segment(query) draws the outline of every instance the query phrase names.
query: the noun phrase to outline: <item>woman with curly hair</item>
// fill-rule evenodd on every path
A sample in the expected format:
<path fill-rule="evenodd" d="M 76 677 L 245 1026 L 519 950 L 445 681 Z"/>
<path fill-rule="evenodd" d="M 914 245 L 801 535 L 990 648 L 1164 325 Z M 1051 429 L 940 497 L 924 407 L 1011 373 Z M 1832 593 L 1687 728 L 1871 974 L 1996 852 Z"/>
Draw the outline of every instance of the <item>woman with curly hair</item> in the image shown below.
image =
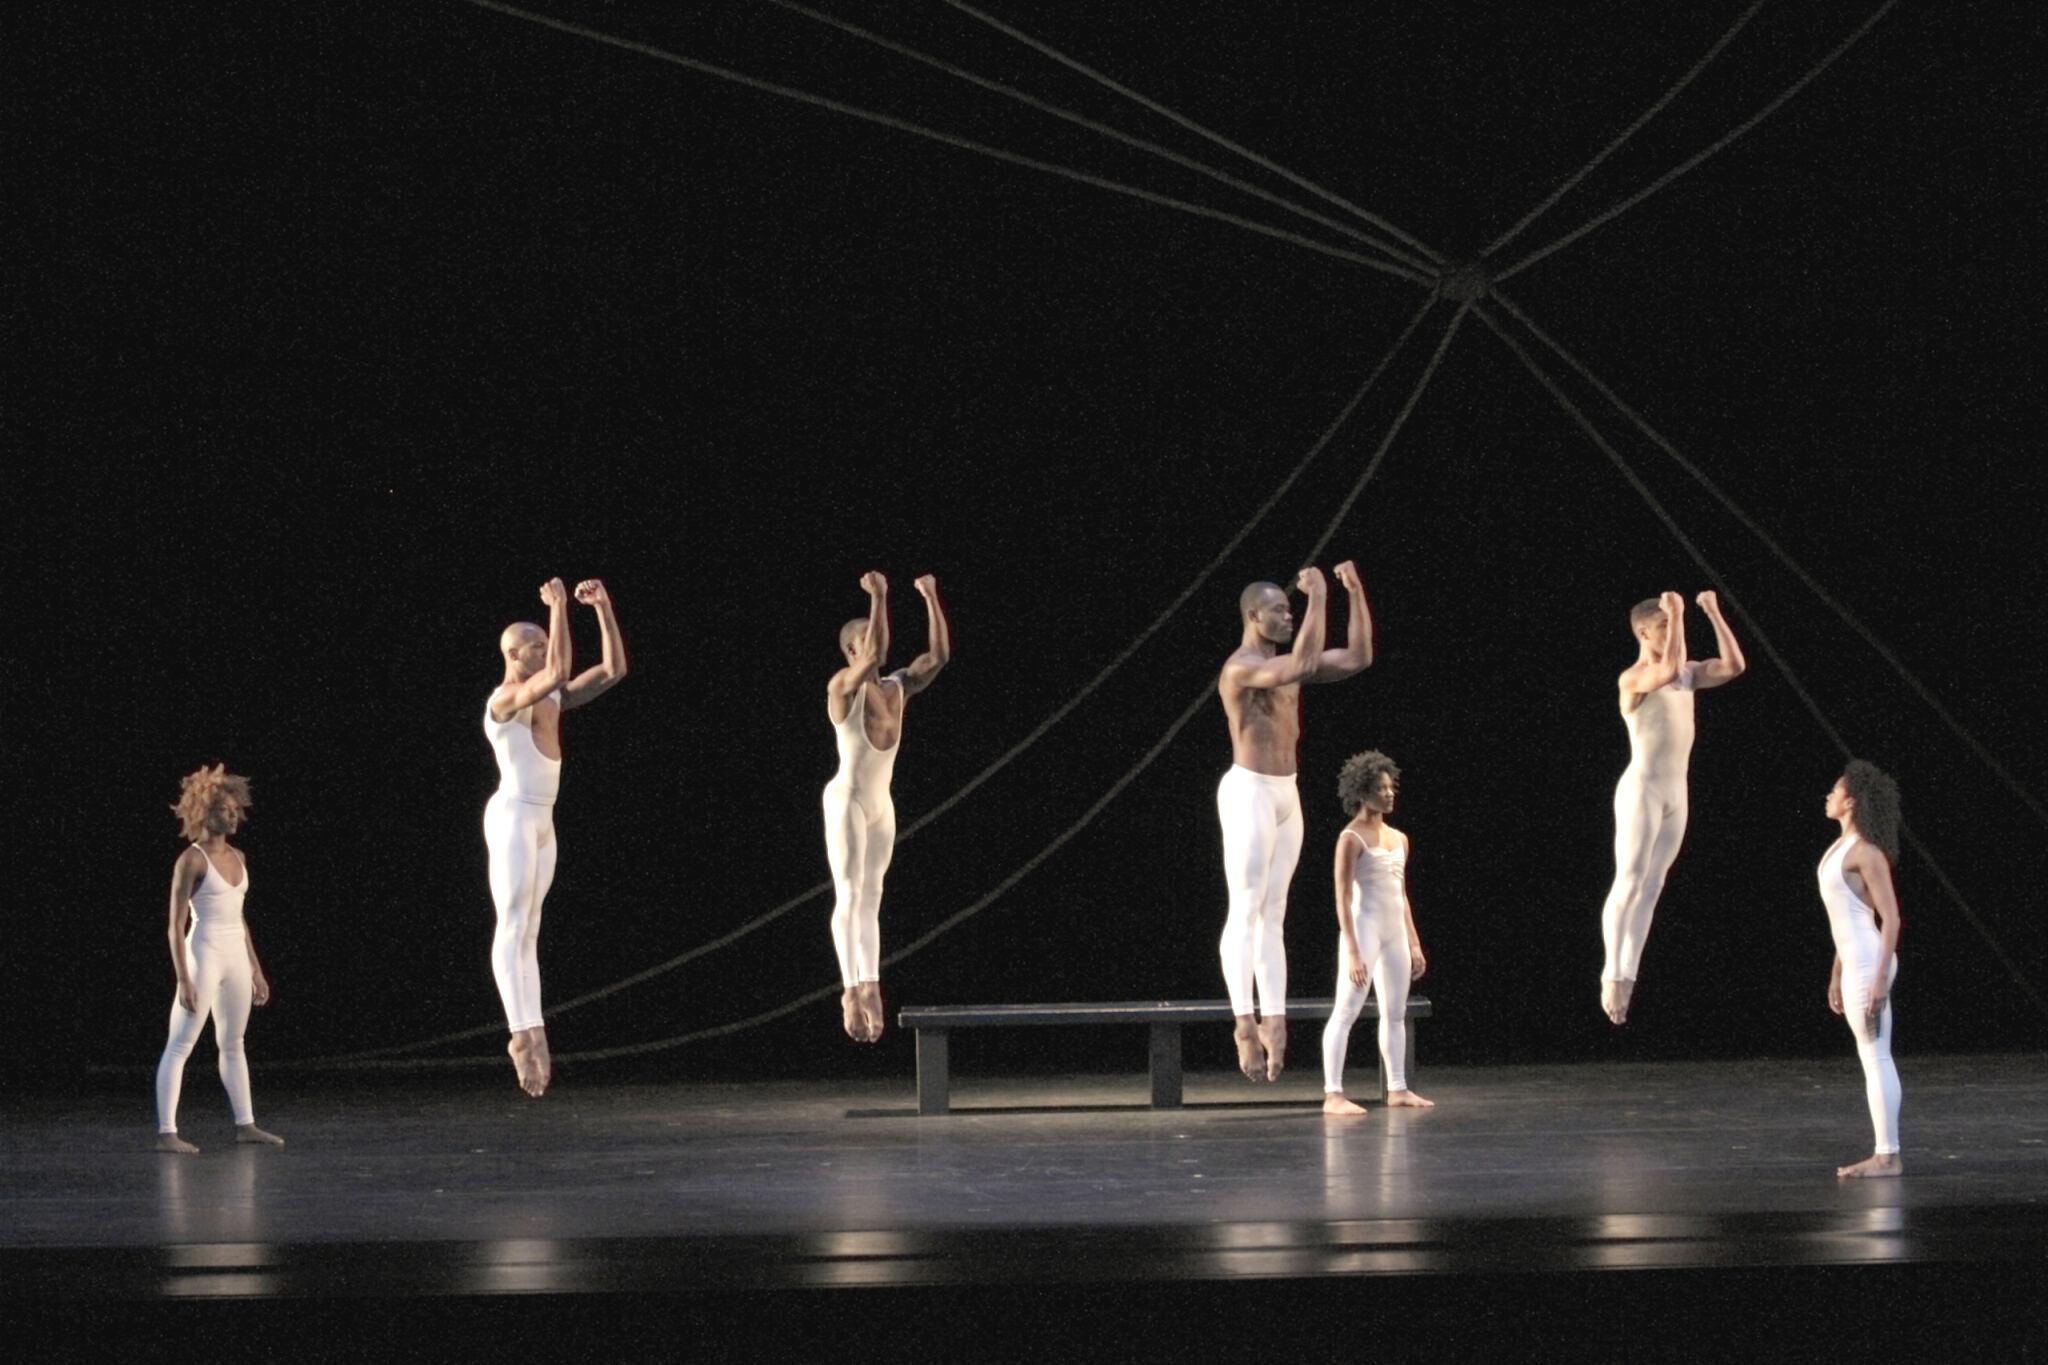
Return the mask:
<path fill-rule="evenodd" d="M 168 945 L 177 985 L 169 1023 L 169 1037 L 155 1076 L 159 1150 L 191 1155 L 200 1149 L 177 1135 L 177 1112 L 185 1063 L 210 1015 L 214 1020 L 220 1074 L 230 1100 L 238 1143 L 283 1146 L 283 1139 L 255 1125 L 243 1038 L 252 1006 L 267 1004 L 270 991 L 242 913 L 250 876 L 246 857 L 228 843 L 251 805 L 249 781 L 217 764 L 199 769 L 182 779 L 180 799 L 173 807 L 189 845 L 174 863 L 169 902 Z"/>
<path fill-rule="evenodd" d="M 1385 822 L 1395 803 L 1400 770 L 1387 755 L 1370 750 L 1352 756 L 1340 771 L 1339 794 L 1344 811 L 1353 818 L 1336 841 L 1334 875 L 1341 950 L 1334 1005 L 1322 1038 L 1326 1114 L 1359 1115 L 1367 1111 L 1344 1095 L 1343 1076 L 1349 1037 L 1371 987 L 1379 1002 L 1378 1042 L 1385 1071 L 1388 1107 L 1433 1107 L 1433 1103 L 1408 1090 L 1405 1068 L 1407 1045 L 1405 1018 L 1410 982 L 1423 976 L 1427 963 L 1415 927 L 1404 881 L 1410 840 Z"/>
<path fill-rule="evenodd" d="M 1827 794 L 1824 809 L 1843 831 L 1818 865 L 1819 886 L 1837 951 L 1828 983 L 1828 1005 L 1835 1013 L 1845 1015 L 1854 1035 L 1865 1076 L 1867 1100 L 1875 1135 L 1874 1152 L 1868 1159 L 1837 1169 L 1840 1178 L 1897 1176 L 1903 1172 L 1899 1139 L 1900 1084 L 1891 1053 L 1892 1013 L 1888 994 L 1896 975 L 1901 916 L 1891 874 L 1899 852 L 1900 806 L 1897 782 L 1868 761 L 1852 760 Z"/>

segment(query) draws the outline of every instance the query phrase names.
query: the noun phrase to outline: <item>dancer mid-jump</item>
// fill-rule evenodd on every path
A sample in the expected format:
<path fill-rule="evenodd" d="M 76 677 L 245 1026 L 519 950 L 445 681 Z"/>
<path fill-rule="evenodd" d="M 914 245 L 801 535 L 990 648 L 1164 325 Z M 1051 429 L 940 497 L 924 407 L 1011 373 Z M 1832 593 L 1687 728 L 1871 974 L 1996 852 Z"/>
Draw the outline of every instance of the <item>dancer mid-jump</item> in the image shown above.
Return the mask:
<path fill-rule="evenodd" d="M 558 577 L 541 586 L 540 597 L 550 610 L 548 628 L 520 621 L 500 633 L 505 676 L 488 701 L 484 725 L 500 770 L 500 786 L 485 808 L 484 832 L 489 855 L 489 879 L 497 920 L 490 960 L 511 1033 L 508 1049 L 522 1090 L 537 1099 L 551 1082 L 551 1060 L 544 1028 L 537 949 L 543 902 L 551 884 L 557 860 L 552 813 L 561 778 L 561 712 L 589 703 L 627 676 L 626 651 L 613 606 L 602 583 L 594 578 L 577 585 L 575 599 L 597 610 L 602 638 L 602 662 L 573 678 L 566 589 Z"/>
<path fill-rule="evenodd" d="M 830 927 L 842 977 L 843 1024 L 849 1038 L 871 1044 L 883 1036 L 884 1018 L 879 982 L 880 960 L 879 908 L 884 878 L 892 857 L 897 827 L 890 785 L 908 698 L 924 690 L 951 659 L 950 634 L 933 575 L 920 576 L 913 584 L 925 602 L 928 621 L 928 649 L 904 668 L 883 677 L 880 672 L 890 645 L 886 578 L 879 572 L 868 572 L 859 582 L 870 598 L 869 615 L 846 622 L 838 639 L 846 663 L 827 683 L 827 713 L 835 732 L 840 768 L 822 793 L 827 858 L 836 896 Z"/>
<path fill-rule="evenodd" d="M 1630 738 L 1631 760 L 1616 788 L 1614 800 L 1616 875 L 1601 916 L 1606 955 L 1601 978 L 1601 1007 L 1615 1025 L 1626 1021 L 1641 956 L 1664 881 L 1679 851 L 1688 821 L 1688 766 L 1694 739 L 1694 692 L 1728 683 L 1746 669 L 1744 657 L 1719 607 L 1716 594 L 1709 589 L 1695 599 L 1715 630 L 1719 657 L 1692 663 L 1687 660 L 1682 597 L 1673 591 L 1635 605 L 1629 621 L 1640 646 L 1637 660 L 1618 677 L 1619 708 Z"/>
<path fill-rule="evenodd" d="M 185 776 L 175 810 L 188 845 L 174 864 L 170 894 L 169 949 L 177 983 L 166 1046 L 155 1075 L 159 1149 L 189 1155 L 200 1149 L 178 1136 L 177 1119 L 184 1067 L 210 1013 L 214 1021 L 220 1074 L 232 1108 L 237 1143 L 283 1146 L 283 1139 L 256 1126 L 243 1036 L 253 1007 L 266 1004 L 271 994 L 242 912 L 251 879 L 246 858 L 227 841 L 241 824 L 251 803 L 249 781 L 217 764 Z"/>
<path fill-rule="evenodd" d="M 1287 1040 L 1286 1007 L 1287 973 L 1283 933 L 1287 892 L 1304 839 L 1297 780 L 1301 684 L 1332 682 L 1355 675 L 1373 662 L 1372 626 L 1364 589 L 1354 564 L 1347 560 L 1334 571 L 1349 597 L 1346 646 L 1324 649 L 1326 580 L 1319 568 L 1302 568 L 1295 582 L 1307 598 L 1305 618 L 1298 634 L 1285 590 L 1270 582 L 1251 583 L 1240 595 L 1241 641 L 1225 662 L 1217 682 L 1229 728 L 1234 763 L 1216 789 L 1230 906 L 1218 951 L 1235 1021 L 1235 1042 L 1240 1070 L 1252 1080 L 1275 1080 L 1282 1073 Z"/>

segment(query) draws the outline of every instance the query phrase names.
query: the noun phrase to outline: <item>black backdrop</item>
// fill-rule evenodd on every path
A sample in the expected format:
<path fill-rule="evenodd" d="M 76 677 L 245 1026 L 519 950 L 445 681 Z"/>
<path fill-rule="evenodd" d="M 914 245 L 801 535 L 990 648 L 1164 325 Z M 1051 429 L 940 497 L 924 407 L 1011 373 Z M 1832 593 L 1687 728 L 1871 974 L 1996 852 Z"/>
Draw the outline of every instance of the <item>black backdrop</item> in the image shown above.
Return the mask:
<path fill-rule="evenodd" d="M 278 994 L 251 1034 L 258 1062 L 412 1039 L 494 1018 L 479 811 L 494 779 L 478 720 L 502 624 L 535 613 L 544 576 L 606 578 L 633 651 L 632 679 L 567 725 L 560 865 L 542 950 L 556 1001 L 704 942 L 824 877 L 816 796 L 833 763 L 820 693 L 865 568 L 892 575 L 899 663 L 923 640 L 911 576 L 935 571 L 955 620 L 956 663 L 911 709 L 895 794 L 906 824 L 1014 744 L 1162 612 L 1318 437 L 1421 299 L 1407 284 L 1272 240 L 969 155 L 449 1 L 408 6 L 214 7 L 203 16 L 99 4 L 10 21 L 33 71 L 11 120 L 31 193 L 12 203 L 9 518 L 19 559 L 8 644 L 15 1075 L 70 1085 L 78 1062 L 151 1065 L 171 991 L 161 935 L 177 776 L 216 758 L 255 778 L 250 915 Z M 1659 196 L 1515 281 L 1515 297 L 1702 463 L 2031 787 L 2042 787 L 2040 431 L 2038 23 L 1993 6 L 1901 7 L 1774 118 Z M 1656 924 L 1635 1023 L 1617 1036 L 1594 1009 L 1614 781 L 1627 753 L 1611 704 L 1630 602 L 1703 577 L 1496 340 L 1471 318 L 1324 562 L 1357 557 L 1380 619 L 1378 667 L 1310 698 L 1301 769 L 1309 832 L 1288 932 L 1296 991 L 1326 993 L 1335 939 L 1326 871 L 1341 758 L 1373 744 L 1400 760 L 1437 1061 L 1846 1052 L 1821 996 L 1830 952 L 1811 868 L 1832 834 L 1818 807 L 1840 761 L 1752 636 L 1750 677 L 1700 702 L 1691 831 Z M 1405 5 L 1273 15 L 1262 5 L 1007 8 L 1004 16 L 1457 252 L 1476 250 L 1647 106 L 1740 11 L 1740 7 Z M 1214 995 L 1222 903 L 1212 789 L 1229 756 L 1212 710 L 1066 847 L 989 909 L 891 972 L 893 1002 Z M 1140 760 L 1228 650 L 1241 583 L 1291 572 L 1384 432 L 1449 314 L 1440 309 L 1304 480 L 1131 662 L 1015 763 L 898 853 L 885 904 L 885 946 L 903 943 L 995 886 Z M 1913 823 L 2024 975 L 2043 985 L 2042 823 L 1735 523 L 1604 411 L 1606 423 L 1858 750 L 1900 775 Z M 1292 228 L 1285 216 L 771 8 L 554 5 L 549 13 Z M 1763 14 L 1693 88 L 1508 253 L 1546 243 L 1734 126 L 1868 13 L 1836 4 Z M 719 953 L 554 1022 L 558 1052 L 659 1038 L 765 1009 L 834 978 L 822 898 Z M 2043 1019 L 1922 864 L 1906 862 L 1900 1051 L 2039 1045 Z M 1229 158 L 937 5 L 886 4 L 846 16 L 1234 170 Z M 823 1004 L 753 1032 L 648 1058 L 639 1075 L 907 1072 L 907 1041 L 855 1050 Z M 1097 1041 L 1077 1034 L 1018 1044 L 1065 1066 L 1113 1063 Z"/>

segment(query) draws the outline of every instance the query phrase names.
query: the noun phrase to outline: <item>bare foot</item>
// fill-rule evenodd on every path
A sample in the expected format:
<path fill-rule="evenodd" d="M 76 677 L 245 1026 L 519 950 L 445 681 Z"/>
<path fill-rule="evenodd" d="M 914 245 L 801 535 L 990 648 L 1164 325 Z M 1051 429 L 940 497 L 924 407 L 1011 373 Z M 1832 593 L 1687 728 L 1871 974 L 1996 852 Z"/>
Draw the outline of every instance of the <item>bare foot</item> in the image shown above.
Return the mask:
<path fill-rule="evenodd" d="M 884 1034 L 885 1016 L 879 981 L 867 981 L 859 984 L 859 1000 L 866 1031 L 865 1041 L 871 1043 L 878 1042 Z"/>
<path fill-rule="evenodd" d="M 1838 1178 L 1896 1177 L 1903 1174 L 1903 1163 L 1898 1153 L 1876 1154 L 1858 1163 L 1837 1169 Z"/>
<path fill-rule="evenodd" d="M 1265 1078 L 1268 1082 L 1277 1081 L 1284 1068 L 1285 1055 L 1288 1039 L 1286 1016 L 1264 1018 L 1258 1026 L 1260 1043 L 1266 1055 Z"/>
<path fill-rule="evenodd" d="M 200 1149 L 195 1145 L 183 1140 L 174 1132 L 157 1134 L 156 1149 L 162 1152 L 191 1155 L 199 1153 Z"/>
<path fill-rule="evenodd" d="M 258 1127 L 253 1123 L 236 1126 L 236 1143 L 243 1144 L 268 1145 L 282 1147 L 285 1143 L 283 1138 Z"/>
<path fill-rule="evenodd" d="M 1255 1081 L 1263 1081 L 1266 1076 L 1266 1061 L 1256 1023 L 1251 1016 L 1239 1016 L 1236 1022 L 1234 1036 L 1239 1068 L 1246 1078 Z"/>
<path fill-rule="evenodd" d="M 1622 1025 L 1626 1022 L 1634 984 L 1634 979 L 1619 979 L 1601 978 L 1601 1002 L 1603 1011 L 1614 1025 Z"/>
<path fill-rule="evenodd" d="M 544 1028 L 539 1027 L 533 1030 L 534 1050 L 533 1056 L 538 1078 L 538 1089 L 534 1093 L 536 1097 L 545 1093 L 552 1081 L 552 1058 Z"/>
<path fill-rule="evenodd" d="M 1386 1106 L 1392 1108 L 1398 1107 L 1427 1108 L 1435 1107 L 1434 1103 L 1404 1088 L 1389 1091 L 1384 1100 Z"/>
<path fill-rule="evenodd" d="M 1341 1115 L 1352 1116 L 1363 1115 L 1368 1112 L 1365 1108 L 1348 1099 L 1340 1092 L 1326 1093 L 1322 1108 L 1325 1115 Z"/>
<path fill-rule="evenodd" d="M 857 990 L 850 987 L 842 991 L 843 1027 L 848 1037 L 858 1042 L 869 1042 Z"/>
<path fill-rule="evenodd" d="M 507 1050 L 514 1065 L 520 1088 L 531 1097 L 539 1098 L 545 1087 L 539 1081 L 534 1057 L 533 1030 L 527 1030 L 513 1034 L 508 1042 Z"/>

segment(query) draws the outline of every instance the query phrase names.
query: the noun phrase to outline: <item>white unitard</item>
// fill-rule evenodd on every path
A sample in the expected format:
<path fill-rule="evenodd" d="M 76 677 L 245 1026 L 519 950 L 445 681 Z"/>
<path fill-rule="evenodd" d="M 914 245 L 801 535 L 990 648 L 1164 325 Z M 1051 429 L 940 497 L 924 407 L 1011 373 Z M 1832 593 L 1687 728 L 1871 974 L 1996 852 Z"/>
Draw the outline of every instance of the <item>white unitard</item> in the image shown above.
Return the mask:
<path fill-rule="evenodd" d="M 1818 881 L 1841 966 L 1841 993 L 1844 1013 L 1852 1029 L 1865 1076 L 1867 1100 L 1874 1131 L 1874 1153 L 1895 1155 L 1899 1150 L 1899 1115 L 1901 1088 L 1891 1052 L 1892 1014 L 1889 989 L 1897 974 L 1897 956 L 1895 952 L 1886 975 L 1886 1000 L 1874 1033 L 1869 1026 L 1869 1006 L 1882 944 L 1876 913 L 1850 887 L 1843 873 L 1844 858 L 1858 837 L 1848 835 L 1825 855 L 1818 868 Z"/>
<path fill-rule="evenodd" d="M 1687 771 L 1694 738 L 1694 704 L 1698 662 L 1687 662 L 1670 684 L 1641 696 L 1637 707 L 1623 715 L 1631 746 L 1631 761 L 1618 783 L 1614 796 L 1616 876 L 1603 910 L 1602 927 L 1606 951 L 1602 979 L 1634 981 L 1659 896 L 1684 837 L 1688 815 Z"/>
<path fill-rule="evenodd" d="M 1265 775 L 1235 764 L 1219 782 L 1216 799 L 1222 834 L 1224 868 L 1230 904 L 1218 951 L 1234 1016 L 1248 1016 L 1254 1012 L 1254 989 L 1263 1018 L 1286 1016 L 1287 971 L 1283 933 L 1287 893 L 1303 843 L 1303 819 L 1294 775 Z"/>
<path fill-rule="evenodd" d="M 220 1074 L 238 1127 L 255 1122 L 243 1037 L 253 1003 L 253 975 L 243 909 L 249 882 L 248 861 L 243 857 L 240 882 L 226 883 L 210 858 L 191 896 L 192 917 L 184 944 L 187 974 L 193 986 L 195 1010 L 188 1011 L 175 998 L 170 1016 L 168 1041 L 157 1068 L 155 1091 L 159 1133 L 174 1134 L 185 1064 L 211 1012 L 214 1022 Z"/>
<path fill-rule="evenodd" d="M 1351 929 L 1379 1002 L 1378 1042 L 1389 1092 L 1406 1089 L 1406 1008 L 1412 969 L 1405 890 L 1406 840 L 1391 849 L 1371 848 L 1357 832 L 1347 827 L 1342 836 L 1356 839 L 1362 850 L 1353 865 L 1350 896 Z M 1335 1003 L 1322 1040 L 1326 1093 L 1342 1094 L 1344 1066 L 1350 1034 L 1367 998 L 1368 987 L 1352 983 L 1345 962 L 1339 958 Z"/>
<path fill-rule="evenodd" d="M 483 722 L 500 770 L 500 786 L 485 807 L 483 828 L 488 851 L 490 887 L 496 914 L 491 964 L 511 1032 L 543 1026 L 537 947 L 544 899 L 553 879 L 557 855 L 552 813 L 560 781 L 561 760 L 541 754 L 532 736 L 532 707 L 523 708 L 501 724 L 492 718 L 488 705 Z M 559 707 L 563 695 L 558 689 L 550 698 Z"/>
<path fill-rule="evenodd" d="M 828 863 L 836 896 L 830 927 L 845 989 L 878 980 L 881 966 L 879 912 L 884 877 L 892 858 L 897 825 L 890 786 L 900 741 L 886 750 L 875 748 L 866 732 L 865 684 L 850 700 L 845 718 L 833 723 L 840 769 L 824 789 L 822 799 Z M 902 686 L 893 675 L 879 680 L 875 686 Z"/>

